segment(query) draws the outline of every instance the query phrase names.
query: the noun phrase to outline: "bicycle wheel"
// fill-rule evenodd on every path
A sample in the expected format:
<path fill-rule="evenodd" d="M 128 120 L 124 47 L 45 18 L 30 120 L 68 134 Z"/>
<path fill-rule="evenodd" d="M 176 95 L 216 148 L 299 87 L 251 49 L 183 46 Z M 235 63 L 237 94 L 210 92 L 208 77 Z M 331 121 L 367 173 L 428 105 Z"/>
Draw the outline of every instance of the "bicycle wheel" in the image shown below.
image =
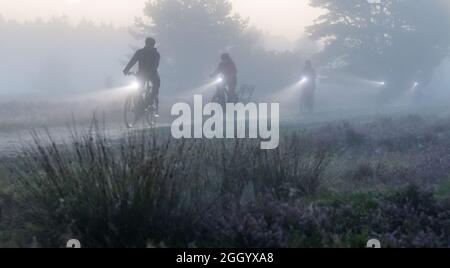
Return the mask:
<path fill-rule="evenodd" d="M 125 124 L 127 128 L 133 128 L 138 120 L 139 118 L 139 109 L 140 105 L 139 101 L 137 97 L 133 95 L 132 95 L 128 97 L 127 98 L 125 102 L 124 116 Z"/>
<path fill-rule="evenodd" d="M 146 93 L 145 100 L 146 106 L 147 104 L 151 104 L 146 109 L 146 115 L 145 113 L 146 120 L 149 126 L 152 127 L 156 125 L 156 115 L 155 117 L 156 111 L 156 105 L 157 100 L 148 100 L 152 95 L 153 87 L 151 84 L 147 84 L 147 88 Z"/>
<path fill-rule="evenodd" d="M 217 103 L 222 106 L 223 109 L 225 109 L 226 103 L 226 94 L 224 89 L 219 89 L 216 93 L 212 99 L 211 103 Z"/>
<path fill-rule="evenodd" d="M 156 118 L 154 112 L 148 112 L 146 116 L 146 119 L 149 126 L 152 127 L 156 125 Z"/>

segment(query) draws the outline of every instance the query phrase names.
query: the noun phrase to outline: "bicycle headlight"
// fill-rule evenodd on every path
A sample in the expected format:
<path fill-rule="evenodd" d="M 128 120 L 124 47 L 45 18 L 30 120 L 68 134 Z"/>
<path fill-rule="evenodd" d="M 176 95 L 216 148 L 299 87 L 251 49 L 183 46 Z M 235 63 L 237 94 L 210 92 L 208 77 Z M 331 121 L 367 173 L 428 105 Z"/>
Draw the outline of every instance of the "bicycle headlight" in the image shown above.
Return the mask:
<path fill-rule="evenodd" d="M 138 90 L 140 87 L 140 83 L 136 81 L 134 81 L 134 82 L 130 84 L 129 88 L 134 90 Z"/>
<path fill-rule="evenodd" d="M 223 77 L 219 77 L 217 78 L 215 83 L 217 84 L 221 84 L 224 80 Z"/>

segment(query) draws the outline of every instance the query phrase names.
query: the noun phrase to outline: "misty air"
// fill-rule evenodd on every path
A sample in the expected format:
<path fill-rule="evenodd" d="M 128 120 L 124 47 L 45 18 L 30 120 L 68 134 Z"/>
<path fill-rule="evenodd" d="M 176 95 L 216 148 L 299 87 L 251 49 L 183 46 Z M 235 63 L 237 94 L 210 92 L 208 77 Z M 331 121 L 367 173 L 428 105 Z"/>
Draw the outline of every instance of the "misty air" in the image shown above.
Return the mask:
<path fill-rule="evenodd" d="M 2 0 L 0 4 L 0 248 L 131 248 L 208 249 L 385 248 L 449 248 L 450 240 L 450 2 L 446 0 L 411 1 L 401 0 L 247 0 L 156 0 L 116 1 Z M 220 262 L 267 263 L 277 262 L 282 257 L 271 251 L 238 251 L 221 256 L 202 252 L 193 256 L 181 250 L 170 262 L 212 264 Z"/>

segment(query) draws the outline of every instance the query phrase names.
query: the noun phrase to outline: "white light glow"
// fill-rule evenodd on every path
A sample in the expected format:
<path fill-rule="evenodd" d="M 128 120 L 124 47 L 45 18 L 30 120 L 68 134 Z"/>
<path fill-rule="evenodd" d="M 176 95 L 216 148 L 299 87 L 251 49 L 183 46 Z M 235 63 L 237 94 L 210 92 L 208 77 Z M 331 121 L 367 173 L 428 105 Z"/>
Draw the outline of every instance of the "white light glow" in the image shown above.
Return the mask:
<path fill-rule="evenodd" d="M 140 86 L 139 82 L 135 81 L 136 82 L 131 83 L 129 87 L 131 89 L 132 89 L 136 90 L 140 88 Z"/>
<path fill-rule="evenodd" d="M 223 82 L 225 80 L 221 77 L 218 77 L 215 82 L 217 84 L 219 84 Z"/>
<path fill-rule="evenodd" d="M 303 77 L 300 81 L 299 83 L 303 84 L 304 83 L 308 82 L 308 78 L 307 77 Z"/>

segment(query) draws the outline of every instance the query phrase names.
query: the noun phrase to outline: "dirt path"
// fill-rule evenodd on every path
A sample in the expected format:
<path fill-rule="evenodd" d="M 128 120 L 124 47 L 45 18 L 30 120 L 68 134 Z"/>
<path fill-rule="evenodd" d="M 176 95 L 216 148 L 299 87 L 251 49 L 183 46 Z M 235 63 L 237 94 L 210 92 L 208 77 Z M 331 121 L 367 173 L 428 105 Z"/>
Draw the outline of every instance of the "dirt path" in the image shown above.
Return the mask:
<path fill-rule="evenodd" d="M 325 111 L 319 112 L 312 116 L 304 117 L 296 115 L 281 114 L 281 127 L 288 126 L 301 128 L 306 127 L 311 127 L 332 122 L 346 121 L 351 122 L 362 122 L 385 116 L 400 116 L 413 113 L 416 114 L 438 114 L 442 116 L 446 114 L 450 114 L 448 107 L 444 107 L 432 109 L 433 111 L 427 110 L 419 112 L 412 112 L 407 109 L 391 108 L 390 109 L 378 110 L 347 110 L 345 109 L 333 111 Z M 68 126 L 46 127 L 25 128 L 11 130 L 7 130 L 0 128 L 0 158 L 7 157 L 13 157 L 20 153 L 23 149 L 28 147 L 33 144 L 33 137 L 32 132 L 36 133 L 46 141 L 49 133 L 53 140 L 58 143 L 67 142 L 71 140 L 72 134 L 71 130 Z M 116 123 L 110 123 L 99 127 L 102 132 L 109 138 L 114 139 L 122 137 L 128 131 L 122 124 Z M 77 124 L 76 127 L 78 133 L 86 132 L 92 129 L 90 124 Z M 171 127 L 169 123 L 159 125 L 159 128 Z M 147 127 L 141 126 L 137 130 L 147 129 Z M 439 113 L 435 112 L 440 109 Z"/>
<path fill-rule="evenodd" d="M 34 144 L 34 140 L 33 135 L 36 134 L 44 141 L 49 141 L 49 134 L 51 139 L 57 143 L 71 142 L 73 132 L 70 127 L 64 126 L 60 127 L 54 127 L 44 128 L 46 127 L 24 129 L 9 131 L 4 131 L 0 132 L 0 158 L 5 157 L 12 157 L 17 156 L 20 152 Z M 108 125 L 99 127 L 99 131 L 109 138 L 116 139 L 121 137 L 126 134 L 129 130 L 122 126 L 117 124 Z M 78 125 L 76 126 L 78 134 L 86 133 L 93 130 L 90 125 Z M 140 128 L 137 130 L 141 130 L 145 128 Z"/>

